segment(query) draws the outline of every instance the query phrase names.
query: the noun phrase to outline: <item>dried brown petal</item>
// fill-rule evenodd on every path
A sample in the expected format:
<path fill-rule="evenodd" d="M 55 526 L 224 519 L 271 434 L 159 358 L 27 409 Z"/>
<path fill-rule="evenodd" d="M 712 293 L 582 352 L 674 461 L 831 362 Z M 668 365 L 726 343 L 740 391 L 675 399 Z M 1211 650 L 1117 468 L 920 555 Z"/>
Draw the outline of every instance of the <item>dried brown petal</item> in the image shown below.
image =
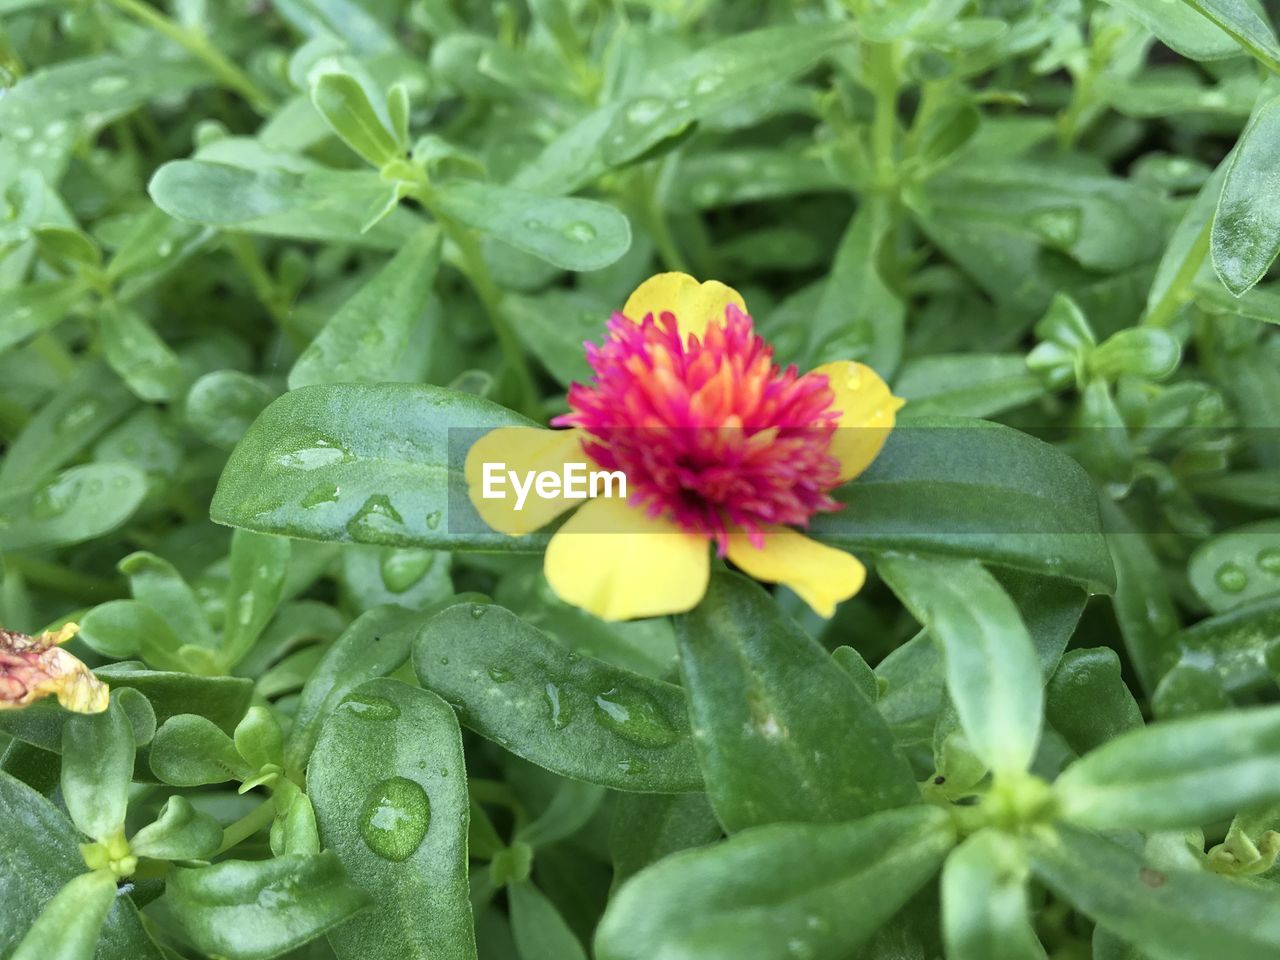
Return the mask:
<path fill-rule="evenodd" d="M 35 637 L 0 629 L 0 709 L 17 709 L 50 695 L 55 695 L 63 708 L 80 713 L 97 713 L 106 710 L 109 702 L 109 690 L 82 662 L 59 646 L 78 632 L 77 624 L 68 623 L 56 632 L 47 631 Z"/>

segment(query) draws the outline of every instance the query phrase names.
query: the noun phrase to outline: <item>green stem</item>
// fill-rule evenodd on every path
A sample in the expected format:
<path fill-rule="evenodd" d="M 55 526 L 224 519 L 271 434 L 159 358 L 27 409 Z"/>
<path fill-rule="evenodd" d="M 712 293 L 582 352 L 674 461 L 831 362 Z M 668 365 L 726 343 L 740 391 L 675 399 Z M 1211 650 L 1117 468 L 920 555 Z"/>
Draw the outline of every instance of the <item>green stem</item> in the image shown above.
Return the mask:
<path fill-rule="evenodd" d="M 1190 288 L 1210 249 L 1213 220 L 1211 216 L 1202 228 L 1195 241 L 1187 253 L 1168 287 L 1157 302 L 1146 315 L 1144 322 L 1149 325 L 1157 327 L 1165 327 L 1171 322 L 1190 295 Z"/>
<path fill-rule="evenodd" d="M 140 0 L 108 0 L 120 11 L 140 21 L 176 43 L 206 65 L 222 85 L 240 94 L 256 108 L 265 112 L 271 108 L 271 97 L 255 83 L 252 79 L 214 47 L 205 36 L 182 26 Z"/>
<path fill-rule="evenodd" d="M 259 301 L 268 311 L 277 325 L 287 334 L 286 323 L 289 311 L 282 303 L 277 293 L 275 283 L 262 260 L 251 238 L 241 233 L 229 232 L 224 235 L 224 243 L 247 277 L 254 292 Z"/>
<path fill-rule="evenodd" d="M 223 841 L 214 857 L 226 852 L 271 824 L 276 814 L 274 799 L 267 799 L 245 816 L 226 827 L 223 832 Z"/>
<path fill-rule="evenodd" d="M 898 83 L 894 60 L 895 52 L 893 43 L 868 43 L 863 47 L 868 81 L 873 96 L 874 108 L 870 139 L 877 184 L 882 190 L 889 191 L 896 189 L 897 177 L 895 153 L 898 130 Z"/>

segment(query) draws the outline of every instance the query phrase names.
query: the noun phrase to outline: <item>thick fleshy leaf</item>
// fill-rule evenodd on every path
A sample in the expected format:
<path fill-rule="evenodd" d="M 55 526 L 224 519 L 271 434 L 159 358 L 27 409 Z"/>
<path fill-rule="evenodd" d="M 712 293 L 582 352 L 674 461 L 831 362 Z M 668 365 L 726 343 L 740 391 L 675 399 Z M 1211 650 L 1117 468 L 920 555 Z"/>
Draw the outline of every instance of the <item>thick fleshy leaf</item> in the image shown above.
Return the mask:
<path fill-rule="evenodd" d="M 86 872 L 75 828 L 49 800 L 5 772 L 0 772 L 0 840 L 7 855 L 0 858 L 0 895 L 5 905 L 0 912 L 0 954 L 8 958 L 46 905 L 66 883 Z M 100 932 L 98 960 L 127 957 L 133 960 L 162 960 L 161 953 L 145 931 L 130 897 L 114 897 Z"/>
<path fill-rule="evenodd" d="M 231 454 L 210 509 L 214 521 L 289 537 L 449 549 L 529 549 L 531 538 L 511 538 L 492 532 L 473 512 L 463 484 L 463 464 L 468 446 L 490 429 L 530 422 L 487 400 L 437 387 L 411 384 L 338 384 L 304 387 L 285 394 L 266 408 Z"/>
<path fill-rule="evenodd" d="M 435 326 L 441 322 L 441 308 L 430 301 L 440 257 L 441 233 L 433 226 L 415 233 L 399 252 L 338 309 L 293 366 L 288 376 L 291 390 L 308 384 L 362 381 L 419 381 L 428 367 Z"/>
<path fill-rule="evenodd" d="M 1046 955 L 1032 927 L 1027 884 L 1029 869 L 1026 853 L 1020 840 L 1007 834 L 993 830 L 982 830 L 965 840 L 947 859 L 942 872 L 943 925 L 949 960 L 1042 960 Z"/>
<path fill-rule="evenodd" d="M 120 463 L 100 463 L 69 468 L 34 489 L 17 489 L 0 495 L 0 551 L 39 549 L 77 543 L 101 536 L 119 527 L 134 513 L 147 492 L 147 482 L 143 473 L 135 467 Z"/>
<path fill-rule="evenodd" d="M 94 840 L 106 840 L 123 828 L 134 766 L 135 743 L 132 725 L 118 699 L 113 697 L 109 709 L 99 714 L 70 716 L 63 728 L 61 785 L 63 796 L 72 820 L 80 830 Z"/>
<path fill-rule="evenodd" d="M 233 534 L 230 555 L 230 575 L 226 590 L 227 615 L 220 653 L 223 662 L 233 666 L 247 653 L 275 612 L 281 596 L 289 564 L 290 542 L 286 539 L 241 529 Z"/>
<path fill-rule="evenodd" d="M 1039 660 L 1020 612 L 1000 585 L 977 561 L 885 554 L 877 561 L 877 570 L 943 648 L 948 690 L 973 750 L 993 771 L 1007 773 L 1025 769 L 1032 759 L 1039 736 L 1043 699 Z"/>
<path fill-rule="evenodd" d="M 1280 186 L 1273 181 L 1274 159 L 1280 151 L 1280 96 L 1260 108 L 1241 137 L 1227 172 L 1212 229 L 1211 250 L 1214 265 L 1225 286 L 1237 296 L 1243 295 L 1264 276 L 1280 252 Z M 1224 3 L 1247 7 L 1243 0 L 1219 0 Z M 1280 48 L 1276 48 L 1277 69 L 1280 69 Z M 1196 0 L 1207 5 L 1211 0 Z"/>
<path fill-rule="evenodd" d="M 426 622 L 414 644 L 413 662 L 420 681 L 456 708 L 461 723 L 523 758 L 564 776 L 627 791 L 673 793 L 702 789 L 683 691 L 678 686 L 632 673 L 577 654 L 495 604 L 469 603 L 454 605 Z"/>
<path fill-rule="evenodd" d="M 920 796 L 910 769 L 894 745 L 892 734 L 874 703 L 816 641 L 783 616 L 765 590 L 739 575 L 715 575 L 701 605 L 677 621 L 682 677 L 688 696 L 694 738 L 709 797 L 721 823 L 730 832 L 777 821 L 845 822 L 879 810 L 916 803 Z"/>
<path fill-rule="evenodd" d="M 1196 11 L 1190 3 L 1169 3 L 1164 0 L 1107 0 L 1110 4 L 1133 16 L 1165 44 L 1185 57 L 1198 60 L 1217 60 L 1239 55 L 1242 51 L 1239 45 L 1232 37 Z"/>
<path fill-rule="evenodd" d="M 1118 736 L 1070 766 L 1054 784 L 1064 818 L 1094 828 L 1189 828 L 1227 817 L 1240 810 L 1280 801 L 1280 707 L 1270 706 L 1168 721 Z"/>
<path fill-rule="evenodd" d="M 1142 952 L 1155 960 L 1185 960 L 1189 957 L 1230 957 L 1234 960 L 1271 960 L 1280 950 L 1280 916 L 1274 909 L 1274 893 L 1267 889 L 1250 887 L 1207 872 L 1165 869 L 1162 865 L 1149 863 L 1123 846 L 1085 830 L 1065 825 L 1032 834 L 1029 844 L 1033 872 L 1043 883 L 1107 929 L 1141 945 Z"/>
<path fill-rule="evenodd" d="M 1110 647 L 1070 650 L 1063 658 L 1046 689 L 1046 720 L 1078 754 L 1082 755 L 1121 734 L 1143 725 L 1141 709 L 1122 679 L 1120 659 Z"/>
<path fill-rule="evenodd" d="M 600 269 L 616 261 L 625 254 L 631 243 L 630 226 L 625 216 L 611 206 L 592 200 L 540 195 L 494 184 L 459 180 L 440 184 L 434 201 L 444 214 L 566 270 L 587 271 Z"/>
<path fill-rule="evenodd" d="M 45 907 L 14 953 L 9 955 L 11 960 L 90 960 L 94 955 L 102 925 L 116 896 L 116 878 L 110 871 L 101 870 L 82 874 L 69 881 Z"/>
<path fill-rule="evenodd" d="M 195 786 L 232 780 L 245 780 L 257 773 L 239 754 L 232 739 L 211 721 L 201 716 L 190 714 L 179 714 L 169 719 L 158 729 L 151 746 L 150 765 L 155 773 L 163 782 L 178 786 Z"/>
<path fill-rule="evenodd" d="M 610 836 L 610 847 L 615 886 L 646 867 L 670 854 L 693 847 L 703 846 L 721 838 L 723 832 L 705 795 L 698 793 L 667 795 L 622 794 L 616 798 Z"/>
<path fill-rule="evenodd" d="M 1248 52 L 1273 71 L 1280 71 L 1280 43 L 1266 18 L 1263 5 L 1247 0 L 1182 0 L 1188 5 L 1203 15 L 1232 37 Z"/>
<path fill-rule="evenodd" d="M 887 811 L 845 824 L 780 824 L 752 829 L 713 847 L 675 854 L 636 875 L 621 887 L 606 912 L 596 933 L 595 954 L 601 960 L 769 960 L 800 955 L 815 960 L 846 960 L 935 873 L 956 835 L 947 813 L 935 807 L 917 806 L 910 809 Z"/>
<path fill-rule="evenodd" d="M 307 770 L 308 791 L 314 805 L 322 844 L 336 853 L 354 882 L 373 897 L 377 909 L 362 913 L 329 934 L 329 940 L 339 958 L 394 959 L 415 954 L 445 960 L 476 958 L 467 876 L 468 792 L 461 737 L 454 711 L 437 696 L 395 680 L 381 679 L 363 683 L 345 697 L 327 719 Z"/>
<path fill-rule="evenodd" d="M 223 828 L 212 816 L 197 809 L 185 797 L 175 794 L 168 799 L 154 822 L 142 828 L 130 838 L 131 851 L 137 856 L 173 860 L 209 859 L 219 851 L 223 838 Z"/>
<path fill-rule="evenodd" d="M 1096 494 L 1085 472 L 1062 451 L 1020 432 L 985 421 L 934 417 L 898 422 L 885 447 L 867 471 L 835 494 L 846 505 L 838 512 L 813 518 L 810 535 L 833 545 L 860 551 L 913 551 L 964 557 L 1080 582 L 1093 591 L 1109 592 L 1114 586 L 1114 572 L 1101 529 Z"/>
<path fill-rule="evenodd" d="M 176 922 L 199 949 L 233 960 L 258 960 L 289 951 L 330 930 L 366 906 L 370 898 L 348 879 L 338 858 L 331 852 L 312 855 L 287 855 L 260 861 L 230 860 L 205 868 L 176 868 L 167 880 L 166 896 Z"/>

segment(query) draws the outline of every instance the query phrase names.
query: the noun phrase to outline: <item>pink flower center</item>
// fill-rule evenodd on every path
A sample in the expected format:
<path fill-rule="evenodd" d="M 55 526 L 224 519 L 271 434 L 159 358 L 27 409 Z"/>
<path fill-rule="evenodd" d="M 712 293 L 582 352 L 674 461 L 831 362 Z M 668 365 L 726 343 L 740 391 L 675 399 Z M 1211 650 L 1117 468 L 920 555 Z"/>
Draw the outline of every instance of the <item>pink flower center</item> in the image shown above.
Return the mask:
<path fill-rule="evenodd" d="M 723 554 L 729 532 L 741 528 L 759 545 L 765 525 L 805 525 L 814 513 L 837 510 L 842 506 L 827 494 L 839 483 L 839 463 L 828 450 L 840 417 L 825 375 L 799 375 L 793 365 L 784 370 L 773 362 L 773 348 L 753 331 L 751 318 L 733 305 L 728 306 L 724 325 L 710 324 L 702 338 L 692 334 L 682 341 L 675 317 L 668 311 L 637 324 L 618 312 L 608 321 L 608 337 L 602 345 L 586 344 L 587 357 L 594 371 L 593 385 L 573 384 L 567 396 L 571 412 L 553 419 L 553 425 L 580 427 L 590 436 L 583 443 L 586 453 L 602 468 L 625 473 L 631 501 L 646 508 L 649 515 L 670 518 L 687 531 L 715 539 Z"/>

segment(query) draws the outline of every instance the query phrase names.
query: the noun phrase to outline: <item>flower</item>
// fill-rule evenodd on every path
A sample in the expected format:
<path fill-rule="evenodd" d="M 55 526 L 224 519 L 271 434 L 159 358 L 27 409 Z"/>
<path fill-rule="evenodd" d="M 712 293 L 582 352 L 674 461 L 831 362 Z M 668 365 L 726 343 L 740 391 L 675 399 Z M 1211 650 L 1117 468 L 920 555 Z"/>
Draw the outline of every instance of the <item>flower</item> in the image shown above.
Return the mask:
<path fill-rule="evenodd" d="M 56 632 L 46 631 L 34 637 L 0 628 L 0 710 L 20 708 L 54 693 L 64 708 L 74 712 L 90 714 L 105 711 L 109 704 L 109 689 L 82 662 L 59 646 L 77 633 L 79 629 L 75 623 L 67 623 Z"/>
<path fill-rule="evenodd" d="M 603 495 L 587 501 L 551 537 L 543 564 L 548 583 L 560 598 L 609 621 L 682 612 L 693 608 L 705 594 L 710 572 L 710 546 L 756 580 L 786 584 L 825 618 L 862 587 L 866 570 L 856 558 L 796 532 L 815 514 L 841 508 L 829 492 L 865 470 L 881 450 L 902 403 L 869 367 L 850 361 L 827 363 L 806 374 L 774 364 L 772 349 L 755 331 L 740 294 L 717 281 L 701 283 L 683 273 L 664 273 L 643 282 L 608 323 L 605 343 L 585 346 L 594 375 L 591 385 L 573 384 L 568 395 L 570 412 L 551 421 L 565 430 L 505 426 L 487 433 L 469 450 L 464 471 L 470 500 L 489 527 L 510 535 L 530 534 L 580 502 L 563 494 L 530 498 L 517 510 L 515 494 L 482 496 L 484 463 L 501 462 L 520 472 L 564 471 L 564 464 L 586 461 L 626 476 L 628 497 Z"/>

